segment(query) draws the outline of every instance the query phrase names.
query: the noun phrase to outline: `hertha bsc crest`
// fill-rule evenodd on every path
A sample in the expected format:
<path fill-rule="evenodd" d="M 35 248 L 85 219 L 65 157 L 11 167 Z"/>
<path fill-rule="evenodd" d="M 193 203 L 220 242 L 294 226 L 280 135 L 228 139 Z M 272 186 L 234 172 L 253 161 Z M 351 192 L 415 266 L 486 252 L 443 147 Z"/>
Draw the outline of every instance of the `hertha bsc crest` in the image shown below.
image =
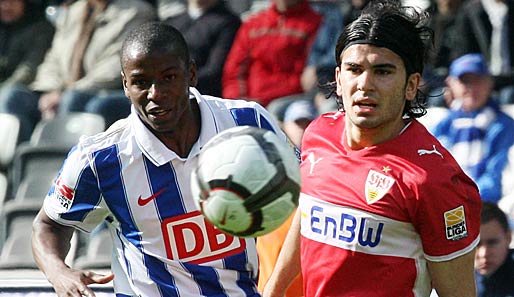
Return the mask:
<path fill-rule="evenodd" d="M 381 199 L 389 190 L 393 185 L 395 181 L 394 179 L 390 177 L 376 171 L 370 170 L 367 177 L 365 185 L 365 196 L 368 204 L 372 204 Z"/>

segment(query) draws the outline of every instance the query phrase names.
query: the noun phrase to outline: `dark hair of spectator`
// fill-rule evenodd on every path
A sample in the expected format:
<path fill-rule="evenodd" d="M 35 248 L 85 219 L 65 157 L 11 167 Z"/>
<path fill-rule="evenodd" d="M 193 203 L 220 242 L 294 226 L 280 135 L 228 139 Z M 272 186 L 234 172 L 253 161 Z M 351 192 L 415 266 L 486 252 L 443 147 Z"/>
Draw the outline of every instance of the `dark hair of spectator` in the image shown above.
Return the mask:
<path fill-rule="evenodd" d="M 492 202 L 486 201 L 484 201 L 482 206 L 481 217 L 481 224 L 489 223 L 490 222 L 496 220 L 500 225 L 505 232 L 510 232 L 510 228 L 507 216 L 498 206 L 497 204 Z"/>

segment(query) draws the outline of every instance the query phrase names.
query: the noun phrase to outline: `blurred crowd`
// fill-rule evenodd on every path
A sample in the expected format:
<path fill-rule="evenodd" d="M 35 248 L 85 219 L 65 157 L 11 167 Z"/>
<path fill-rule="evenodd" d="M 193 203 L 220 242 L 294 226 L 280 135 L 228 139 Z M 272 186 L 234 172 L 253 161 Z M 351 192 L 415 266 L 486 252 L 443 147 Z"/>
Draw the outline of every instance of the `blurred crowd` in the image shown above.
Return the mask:
<path fill-rule="evenodd" d="M 227 98 L 257 101 L 275 115 L 294 144 L 300 147 L 303 132 L 310 122 L 321 114 L 338 108 L 333 94 L 326 94 L 324 86 L 334 80 L 335 59 L 334 54 L 337 38 L 347 24 L 354 20 L 370 0 L 87 0 L 0 0 L 0 113 L 16 115 L 20 122 L 17 145 L 29 142 L 37 123 L 79 112 L 98 114 L 103 118 L 107 127 L 130 113 L 130 102 L 125 96 L 122 83 L 119 52 L 122 40 L 130 29 L 144 22 L 161 20 L 172 25 L 184 34 L 198 69 L 199 82 L 198 89 L 203 94 Z M 477 183 L 484 201 L 500 207 L 510 223 L 502 226 L 508 240 L 501 258 L 511 267 L 501 270 L 502 277 L 508 279 L 497 284 L 514 284 L 510 230 L 514 217 L 514 58 L 514 0 L 420 0 L 403 2 L 430 13 L 430 25 L 434 31 L 434 42 L 423 75 L 423 91 L 429 96 L 427 120 L 434 135 L 449 149 L 466 172 Z M 479 279 L 499 278 L 495 269 L 476 269 Z M 508 296 L 504 295 L 488 295 L 487 290 L 498 290 L 493 280 L 480 287 L 481 296 Z M 488 254 L 488 246 L 485 241 L 477 251 L 477 266 Z M 5 163 L 1 170 L 9 178 L 11 166 Z M 436 118 L 430 110 L 444 110 Z M 505 288 L 513 295 L 514 288 Z"/>

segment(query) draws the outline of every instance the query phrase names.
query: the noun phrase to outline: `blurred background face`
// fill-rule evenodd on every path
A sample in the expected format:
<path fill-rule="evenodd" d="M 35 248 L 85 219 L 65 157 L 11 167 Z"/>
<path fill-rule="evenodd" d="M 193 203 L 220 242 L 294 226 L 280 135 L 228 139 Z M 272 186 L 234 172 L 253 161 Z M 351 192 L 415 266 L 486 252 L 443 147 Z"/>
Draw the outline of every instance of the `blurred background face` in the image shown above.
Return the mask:
<path fill-rule="evenodd" d="M 303 1 L 304 0 L 272 0 L 276 5 L 279 11 L 282 11 Z"/>
<path fill-rule="evenodd" d="M 494 273 L 504 262 L 508 254 L 510 241 L 511 241 L 511 236 L 510 232 L 505 232 L 497 220 L 493 220 L 480 225 L 480 241 L 475 254 L 475 268 L 478 273 L 485 276 L 488 276 Z"/>
<path fill-rule="evenodd" d="M 24 14 L 25 7 L 25 3 L 24 0 L 0 0 L 0 21 L 7 24 L 12 23 L 16 21 L 21 18 Z"/>
<path fill-rule="evenodd" d="M 450 88 L 454 98 L 460 100 L 462 104 L 462 108 L 466 111 L 471 111 L 479 109 L 486 104 L 492 90 L 492 80 L 487 76 L 469 73 L 463 75 L 458 78 L 452 77 L 448 77 L 447 83 Z"/>
<path fill-rule="evenodd" d="M 437 7 L 440 12 L 444 14 L 451 14 L 455 13 L 460 6 L 461 4 L 461 0 L 437 0 L 436 3 L 437 3 Z"/>

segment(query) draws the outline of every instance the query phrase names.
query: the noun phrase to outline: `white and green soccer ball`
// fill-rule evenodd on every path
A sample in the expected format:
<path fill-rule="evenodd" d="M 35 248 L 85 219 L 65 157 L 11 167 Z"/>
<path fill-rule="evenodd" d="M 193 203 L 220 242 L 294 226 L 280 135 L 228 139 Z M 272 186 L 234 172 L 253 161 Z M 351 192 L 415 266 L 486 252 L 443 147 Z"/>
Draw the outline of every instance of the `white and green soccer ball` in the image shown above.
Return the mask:
<path fill-rule="evenodd" d="M 300 181 L 299 162 L 293 146 L 282 140 L 272 131 L 249 126 L 240 126 L 225 130 L 213 137 L 202 149 L 199 156 L 198 166 L 192 175 L 191 186 L 194 199 L 204 216 L 217 228 L 227 233 L 240 237 L 257 237 L 268 233 L 279 227 L 290 215 L 297 206 L 300 189 Z"/>

